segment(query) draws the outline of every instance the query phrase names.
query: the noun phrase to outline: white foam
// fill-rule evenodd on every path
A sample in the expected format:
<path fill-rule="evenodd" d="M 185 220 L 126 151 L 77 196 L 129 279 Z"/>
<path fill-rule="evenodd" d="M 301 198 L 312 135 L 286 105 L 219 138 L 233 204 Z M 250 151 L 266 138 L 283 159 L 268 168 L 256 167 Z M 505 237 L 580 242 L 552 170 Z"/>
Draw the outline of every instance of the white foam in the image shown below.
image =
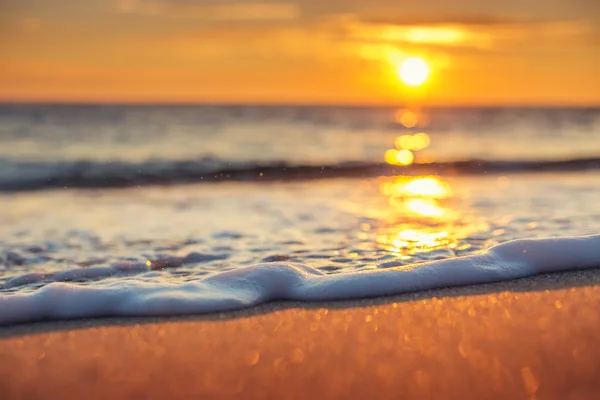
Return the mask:
<path fill-rule="evenodd" d="M 160 284 L 137 281 L 126 281 L 98 286 L 84 286 L 76 284 L 53 282 L 33 292 L 0 295 L 0 324 L 24 323 L 44 319 L 61 319 L 109 316 L 161 316 L 216 312 L 240 309 L 273 300 L 326 300 L 359 298 L 403 293 L 444 287 L 488 283 L 530 276 L 542 273 L 600 267 L 600 235 L 581 237 L 517 240 L 498 245 L 481 254 L 438 261 L 418 265 L 361 272 L 326 275 L 311 267 L 288 263 L 265 263 L 229 271 L 196 281 L 182 284 Z"/>

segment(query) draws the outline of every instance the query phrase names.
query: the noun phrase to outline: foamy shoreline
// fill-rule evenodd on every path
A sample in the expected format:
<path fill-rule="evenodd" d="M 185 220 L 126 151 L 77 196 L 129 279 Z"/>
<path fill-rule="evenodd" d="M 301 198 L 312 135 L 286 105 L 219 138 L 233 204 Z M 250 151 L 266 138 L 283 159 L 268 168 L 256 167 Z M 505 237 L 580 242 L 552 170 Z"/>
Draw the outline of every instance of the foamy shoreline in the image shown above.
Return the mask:
<path fill-rule="evenodd" d="M 71 397 L 106 398 L 111 396 L 130 397 L 140 393 L 146 398 L 183 398 L 191 394 L 205 398 L 362 398 L 376 392 L 379 398 L 524 398 L 595 399 L 600 391 L 597 377 L 600 372 L 600 351 L 596 331 L 600 320 L 596 311 L 600 304 L 600 268 L 573 272 L 550 274 L 492 284 L 454 288 L 352 301 L 308 303 L 304 302 L 272 303 L 241 311 L 200 316 L 164 318 L 120 318 L 49 322 L 0 328 L 0 357 L 7 362 L 0 363 L 0 373 L 7 398 L 24 398 L 41 392 L 46 399 Z"/>
<path fill-rule="evenodd" d="M 326 301 L 274 301 L 247 308 L 224 312 L 187 315 L 177 315 L 158 317 L 110 317 L 71 319 L 29 322 L 7 326 L 0 325 L 0 338 L 34 334 L 56 331 L 64 331 L 115 326 L 133 326 L 141 324 L 163 324 L 183 322 L 194 322 L 236 320 L 242 318 L 250 318 L 276 312 L 285 312 L 292 309 L 304 309 L 308 312 L 318 312 L 323 309 L 351 309 L 369 307 L 377 307 L 396 304 L 416 302 L 430 302 L 445 298 L 467 298 L 473 296 L 491 298 L 501 295 L 513 294 L 517 299 L 520 293 L 537 292 L 549 295 L 555 291 L 565 290 L 571 293 L 581 290 L 597 290 L 596 287 L 600 287 L 600 268 L 560 272 L 486 284 L 450 287 L 393 295 L 348 300 Z"/>
<path fill-rule="evenodd" d="M 229 271 L 183 284 L 151 284 L 144 282 L 115 283 L 101 287 L 95 287 L 64 283 L 52 283 L 32 293 L 5 295 L 0 296 L 0 324 L 5 325 L 43 320 L 122 316 L 135 317 L 211 313 L 236 310 L 275 300 L 317 301 L 354 299 L 399 294 L 446 287 L 489 283 L 554 272 L 600 267 L 600 235 L 582 237 L 514 240 L 495 246 L 481 254 L 436 261 L 420 265 L 344 274 L 326 275 L 316 269 L 297 264 L 283 263 L 267 263 Z"/>

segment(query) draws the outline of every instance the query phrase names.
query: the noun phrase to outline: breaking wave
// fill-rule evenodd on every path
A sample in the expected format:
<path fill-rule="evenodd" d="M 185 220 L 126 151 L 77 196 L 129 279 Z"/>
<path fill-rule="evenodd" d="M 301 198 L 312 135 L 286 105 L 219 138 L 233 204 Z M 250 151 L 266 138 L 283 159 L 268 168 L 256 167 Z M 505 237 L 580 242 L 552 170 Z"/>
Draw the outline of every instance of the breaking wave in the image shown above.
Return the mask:
<path fill-rule="evenodd" d="M 65 162 L 19 162 L 0 160 L 0 192 L 39 190 L 57 188 L 103 188 L 194 183 L 224 181 L 260 181 L 333 178 L 340 177 L 366 177 L 383 175 L 442 174 L 489 174 L 498 173 L 600 170 L 600 157 L 571 159 L 554 161 L 499 161 L 473 160 L 394 166 L 382 163 L 364 162 L 349 162 L 327 165 L 299 165 L 282 162 L 259 163 L 251 162 L 232 162 L 209 157 L 196 160 L 178 161 L 166 161 L 154 160 L 140 163 L 79 161 Z"/>

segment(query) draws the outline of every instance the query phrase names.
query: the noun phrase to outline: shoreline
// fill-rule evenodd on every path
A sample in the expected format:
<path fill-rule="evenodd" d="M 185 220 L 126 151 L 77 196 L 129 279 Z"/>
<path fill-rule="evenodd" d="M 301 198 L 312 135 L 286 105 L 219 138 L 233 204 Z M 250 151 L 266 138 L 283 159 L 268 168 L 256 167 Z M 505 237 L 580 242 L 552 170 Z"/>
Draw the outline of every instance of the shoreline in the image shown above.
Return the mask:
<path fill-rule="evenodd" d="M 581 399 L 596 398 L 600 392 L 600 344 L 597 340 L 597 329 L 600 324 L 600 268 L 582 271 L 545 275 L 498 283 L 351 301 L 315 303 L 271 303 L 242 311 L 181 318 L 108 319 L 50 322 L 0 328 L 0 391 L 6 394 L 6 399 L 31 398 L 107 398 L 114 396 L 129 398 L 340 398 L 359 399 L 374 395 L 378 398 L 506 398 Z"/>
<path fill-rule="evenodd" d="M 395 303 L 403 303 L 469 296 L 491 296 L 502 293 L 510 292 L 519 293 L 572 289 L 589 286 L 600 286 L 600 267 L 589 269 L 543 274 L 522 278 L 491 283 L 450 287 L 412 292 L 400 294 L 343 300 L 323 301 L 274 301 L 236 310 L 223 312 L 177 315 L 157 317 L 126 317 L 118 316 L 112 317 L 82 318 L 40 321 L 10 325 L 0 325 L 0 340 L 13 337 L 58 331 L 93 328 L 107 326 L 126 326 L 142 324 L 152 324 L 186 322 L 210 322 L 254 317 L 291 309 L 304 309 L 308 311 L 325 308 L 330 309 L 348 309 L 383 306 Z"/>

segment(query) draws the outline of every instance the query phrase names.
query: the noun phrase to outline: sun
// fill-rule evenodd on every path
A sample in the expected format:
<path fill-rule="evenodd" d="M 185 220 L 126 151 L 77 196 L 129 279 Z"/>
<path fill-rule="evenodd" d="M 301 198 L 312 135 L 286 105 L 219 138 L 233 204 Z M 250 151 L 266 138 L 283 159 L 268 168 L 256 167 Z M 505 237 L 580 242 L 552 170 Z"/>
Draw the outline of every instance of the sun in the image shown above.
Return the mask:
<path fill-rule="evenodd" d="M 423 59 L 416 57 L 412 57 L 407 59 L 402 62 L 398 71 L 399 76 L 402 81 L 406 84 L 410 86 L 418 86 L 424 83 L 427 79 L 429 75 L 429 68 L 427 64 Z"/>

